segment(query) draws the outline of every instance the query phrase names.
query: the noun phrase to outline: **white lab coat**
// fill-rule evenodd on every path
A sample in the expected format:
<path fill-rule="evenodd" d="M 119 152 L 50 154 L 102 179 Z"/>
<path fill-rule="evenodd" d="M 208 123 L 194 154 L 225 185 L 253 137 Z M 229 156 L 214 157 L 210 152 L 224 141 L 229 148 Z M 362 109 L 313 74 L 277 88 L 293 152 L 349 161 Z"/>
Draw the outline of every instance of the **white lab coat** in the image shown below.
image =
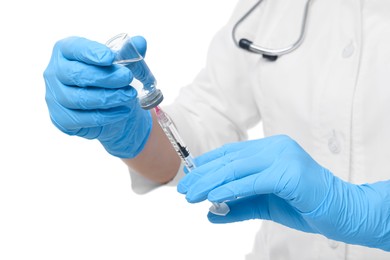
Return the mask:
<path fill-rule="evenodd" d="M 287 134 L 297 141 L 315 160 L 341 178 L 352 183 L 364 183 L 390 179 L 390 52 L 390 0 L 314 0 L 308 22 L 307 35 L 301 47 L 292 53 L 281 57 L 275 62 L 266 60 L 259 55 L 243 51 L 234 45 L 231 35 L 233 25 L 253 4 L 256 0 L 240 0 L 228 24 L 217 33 L 210 46 L 206 68 L 202 70 L 194 82 L 180 91 L 179 98 L 170 106 L 165 108 L 172 118 L 192 152 L 197 155 L 231 141 L 246 140 L 247 130 L 262 121 L 265 135 Z M 248 255 L 248 259 L 390 259 L 390 253 L 379 250 L 332 241 L 321 236 L 300 232 L 266 220 L 262 225 L 255 242 L 253 252 Z M 238 37 L 245 37 L 260 45 L 268 47 L 284 47 L 295 41 L 299 34 L 305 0 L 265 0 L 256 10 L 237 30 Z M 153 185 L 132 173 L 134 191 L 150 189 Z"/>

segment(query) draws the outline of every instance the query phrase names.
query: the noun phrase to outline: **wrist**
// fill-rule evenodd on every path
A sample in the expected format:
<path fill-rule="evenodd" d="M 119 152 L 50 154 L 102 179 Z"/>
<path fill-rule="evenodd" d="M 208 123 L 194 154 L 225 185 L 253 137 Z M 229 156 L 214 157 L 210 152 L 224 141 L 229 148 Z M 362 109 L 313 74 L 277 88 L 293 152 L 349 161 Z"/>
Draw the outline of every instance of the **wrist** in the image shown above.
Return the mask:
<path fill-rule="evenodd" d="M 389 221 L 390 213 L 390 181 L 371 184 L 358 185 L 346 182 L 336 177 L 334 177 L 330 190 L 323 202 L 318 208 L 311 212 L 302 215 L 312 228 L 317 232 L 329 238 L 346 243 L 384 249 L 383 250 L 390 251 L 390 225 Z"/>

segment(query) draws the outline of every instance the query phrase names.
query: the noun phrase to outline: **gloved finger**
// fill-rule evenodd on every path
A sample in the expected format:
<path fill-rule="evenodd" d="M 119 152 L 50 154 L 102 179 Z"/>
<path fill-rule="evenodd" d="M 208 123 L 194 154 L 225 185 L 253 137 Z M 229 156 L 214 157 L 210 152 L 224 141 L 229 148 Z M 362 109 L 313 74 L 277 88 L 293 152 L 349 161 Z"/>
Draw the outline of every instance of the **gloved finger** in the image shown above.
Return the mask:
<path fill-rule="evenodd" d="M 239 152 L 228 154 L 201 167 L 197 168 L 183 178 L 180 183 L 185 187 L 187 187 L 187 191 L 186 198 L 189 202 L 194 203 L 202 201 L 206 199 L 210 191 L 217 188 L 217 187 L 224 186 L 229 183 L 241 183 L 236 181 L 244 178 L 244 182 L 250 176 L 249 180 L 256 179 L 256 176 L 251 176 L 252 175 L 262 171 L 268 167 L 272 162 L 265 159 L 263 160 L 258 160 L 256 155 L 244 153 L 250 151 L 239 151 Z M 228 193 L 227 195 L 235 197 L 235 194 Z M 249 187 L 244 187 L 247 189 L 253 187 L 250 184 Z M 213 168 L 218 170 L 209 171 L 209 169 L 213 169 Z M 245 193 L 254 191 L 253 190 L 245 191 Z"/>
<path fill-rule="evenodd" d="M 277 136 L 246 142 L 237 143 L 230 146 L 225 146 L 225 149 L 217 149 L 207 154 L 212 156 L 206 158 L 207 163 L 198 167 L 188 174 L 181 180 L 181 184 L 187 191 L 186 199 L 190 202 L 198 202 L 206 199 L 208 193 L 217 187 L 227 183 L 253 174 L 257 174 L 270 167 L 278 158 L 288 144 L 290 139 L 282 136 Z M 276 172 L 277 174 L 271 177 L 272 181 L 267 182 L 268 185 L 260 187 L 259 193 L 273 192 L 267 187 L 275 187 L 280 181 L 281 172 Z M 239 148 L 231 153 L 230 147 Z M 209 169 L 214 169 L 218 167 L 217 171 L 210 172 Z M 282 166 L 286 167 L 283 163 Z"/>
<path fill-rule="evenodd" d="M 216 215 L 210 212 L 208 214 L 208 218 L 210 222 L 215 223 L 229 223 L 242 221 L 254 219 L 263 219 L 268 220 L 270 219 L 268 207 L 268 195 L 260 195 L 258 196 L 254 196 L 242 198 L 226 202 L 230 209 L 229 213 L 226 216 Z"/>
<path fill-rule="evenodd" d="M 146 52 L 147 48 L 147 43 L 144 37 L 140 36 L 135 36 L 131 38 L 132 43 L 133 43 L 137 50 L 139 54 L 141 54 L 142 57 L 145 57 Z"/>
<path fill-rule="evenodd" d="M 48 88 L 45 94 L 54 96 L 58 103 L 65 107 L 69 109 L 82 109 L 86 110 L 97 109 L 104 109 L 116 107 L 121 106 L 128 106 L 132 102 L 137 102 L 137 91 L 133 87 L 129 86 L 121 88 L 116 89 L 112 89 L 91 87 L 82 88 L 74 86 L 61 85 L 63 86 L 59 88 Z M 60 82 L 57 84 L 61 84 Z"/>
<path fill-rule="evenodd" d="M 113 108 L 107 109 L 80 110 L 70 109 L 66 108 L 59 104 L 58 104 L 56 100 L 50 97 L 46 97 L 46 101 L 50 109 L 50 115 L 51 119 L 56 126 L 65 133 L 69 134 L 73 133 L 81 128 L 86 128 L 109 125 L 120 121 L 128 117 L 131 113 L 131 108 L 127 106 L 121 106 Z"/>
<path fill-rule="evenodd" d="M 238 151 L 243 150 L 253 149 L 250 153 L 257 153 L 264 152 L 265 155 L 270 154 L 270 148 L 275 147 L 275 143 L 278 143 L 278 139 L 274 136 L 270 136 L 272 137 L 268 137 L 255 140 L 251 140 L 243 142 L 238 142 L 226 144 L 216 149 L 206 153 L 200 156 L 195 159 L 196 164 L 198 167 L 213 160 L 217 159 L 231 153 L 234 153 Z"/>
<path fill-rule="evenodd" d="M 66 133 L 70 135 L 75 135 L 88 139 L 96 139 L 101 133 L 104 127 L 102 126 L 96 126 L 98 127 L 85 128 L 81 128 L 77 130 L 73 130 L 73 131 Z"/>
<path fill-rule="evenodd" d="M 316 233 L 298 211 L 297 211 L 282 199 L 274 195 L 259 195 L 243 198 L 228 202 L 227 203 L 231 211 L 225 216 L 219 216 L 209 212 L 208 217 L 209 221 L 213 223 L 229 223 L 242 221 L 256 219 L 270 220 L 289 227 L 307 232 Z"/>
<path fill-rule="evenodd" d="M 214 161 L 214 163 L 207 164 L 203 165 L 201 171 L 194 169 L 190 172 L 185 166 L 185 171 L 186 175 L 180 180 L 177 186 L 177 191 L 182 194 L 186 194 L 190 186 L 202 177 L 202 173 L 213 172 L 214 172 L 224 165 L 222 163 L 222 158 L 221 160 Z"/>
<path fill-rule="evenodd" d="M 232 181 L 223 185 L 216 186 L 212 189 L 208 190 L 208 199 L 212 201 L 218 202 L 235 199 L 236 198 L 264 194 L 271 194 L 271 193 L 279 195 L 283 192 L 283 195 L 290 192 L 291 187 L 296 187 L 296 179 L 289 179 L 283 175 L 286 171 L 286 165 L 276 162 L 261 171 L 248 175 L 243 178 Z M 190 194 L 195 197 L 200 196 L 196 193 L 204 194 L 204 188 L 201 188 L 196 185 L 205 185 L 199 181 L 199 184 L 194 185 L 191 190 L 194 194 Z M 282 198 L 285 199 L 289 199 L 288 194 Z M 286 188 L 286 183 L 289 183 L 289 188 Z"/>
<path fill-rule="evenodd" d="M 215 202 L 220 202 L 232 200 L 243 197 L 246 197 L 255 195 L 272 193 L 274 188 L 270 185 L 267 185 L 267 187 L 263 187 L 261 194 L 255 189 L 255 185 L 260 175 L 269 175 L 270 170 L 268 169 L 263 172 L 251 175 L 240 179 L 225 183 L 225 184 L 218 186 L 212 190 L 209 191 L 207 197 L 210 201 Z"/>
<path fill-rule="evenodd" d="M 64 59 L 57 59 L 55 66 L 55 75 L 63 84 L 68 85 L 73 85 L 81 87 L 93 86 L 97 87 L 112 88 L 119 88 L 130 84 L 133 79 L 133 75 L 131 71 L 125 67 L 120 65 L 103 66 L 99 66 L 91 65 L 76 61 L 71 61 Z"/>
<path fill-rule="evenodd" d="M 74 61 L 80 61 L 84 63 L 92 65 L 105 66 L 109 66 L 114 62 L 115 56 L 114 52 L 109 48 L 103 44 L 93 41 L 87 39 L 82 37 L 76 37 L 74 36 L 63 39 L 56 43 L 55 48 L 58 48 L 58 51 L 62 54 L 64 58 Z"/>
<path fill-rule="evenodd" d="M 54 48 L 50 62 L 44 73 L 44 77 L 48 82 L 52 81 L 51 88 L 61 87 L 61 85 L 56 84 L 55 80 L 58 78 L 62 83 L 67 85 L 88 86 L 96 86 L 110 88 L 119 88 L 127 85 L 132 81 L 133 76 L 130 70 L 120 65 L 112 65 L 115 55 L 109 48 L 104 45 L 83 38 L 75 37 L 70 37 L 57 42 Z M 108 55 L 98 55 L 103 52 Z M 92 52 L 96 50 L 96 55 Z"/>
<path fill-rule="evenodd" d="M 247 182 L 245 187 L 236 186 L 239 182 L 236 181 L 244 177 L 243 183 L 245 180 L 255 180 L 257 177 L 248 178 L 248 176 L 258 174 L 268 168 L 271 167 L 274 161 L 274 156 L 271 156 L 272 153 L 266 153 L 263 157 L 259 157 L 253 149 L 253 147 L 247 147 L 236 152 L 227 154 L 215 160 L 201 166 L 195 169 L 190 173 L 183 177 L 179 184 L 180 184 L 187 193 L 186 198 L 189 202 L 195 203 L 206 199 L 209 192 L 214 189 L 220 186 L 224 186 L 230 182 L 235 182 L 229 185 L 236 187 L 238 193 L 242 193 L 253 192 L 253 190 L 246 191 L 245 189 L 249 189 L 253 187 L 250 181 Z M 237 194 L 228 193 L 224 195 L 237 197 Z"/>
<path fill-rule="evenodd" d="M 227 155 L 228 154 L 241 150 L 248 147 L 249 144 L 258 140 L 250 140 L 252 141 L 228 143 L 218 148 L 203 154 L 195 158 L 195 164 L 199 167 L 209 162 L 220 158 Z"/>

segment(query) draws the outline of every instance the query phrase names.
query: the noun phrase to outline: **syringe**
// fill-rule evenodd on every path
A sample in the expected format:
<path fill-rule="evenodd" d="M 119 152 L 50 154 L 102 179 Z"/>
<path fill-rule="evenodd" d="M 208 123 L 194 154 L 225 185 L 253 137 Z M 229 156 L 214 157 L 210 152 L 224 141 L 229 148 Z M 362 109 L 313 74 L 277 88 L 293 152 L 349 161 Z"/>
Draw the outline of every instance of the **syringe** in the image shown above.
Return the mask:
<path fill-rule="evenodd" d="M 161 127 L 165 133 L 172 145 L 182 160 L 185 166 L 187 167 L 188 171 L 192 171 L 196 166 L 193 157 L 189 151 L 187 146 L 185 145 L 176 128 L 172 121 L 166 113 L 158 106 L 154 108 L 156 113 L 157 119 Z M 210 212 L 217 215 L 225 216 L 230 210 L 226 203 L 220 203 L 212 202 L 212 206 L 209 209 Z"/>
<path fill-rule="evenodd" d="M 110 39 L 106 44 L 110 48 L 116 53 L 115 63 L 123 65 L 131 70 L 136 80 L 142 84 L 142 88 L 137 88 L 139 102 L 141 107 L 146 110 L 155 109 L 157 120 L 171 143 L 189 171 L 193 170 L 195 166 L 194 160 L 187 147 L 182 140 L 177 130 L 172 121 L 158 105 L 162 102 L 163 98 L 162 92 L 156 87 L 157 85 L 156 80 L 143 58 L 142 56 L 132 42 L 131 38 L 125 32 Z M 209 210 L 214 214 L 225 216 L 230 210 L 226 203 L 213 203 Z M 132 82 L 133 87 L 137 82 Z"/>

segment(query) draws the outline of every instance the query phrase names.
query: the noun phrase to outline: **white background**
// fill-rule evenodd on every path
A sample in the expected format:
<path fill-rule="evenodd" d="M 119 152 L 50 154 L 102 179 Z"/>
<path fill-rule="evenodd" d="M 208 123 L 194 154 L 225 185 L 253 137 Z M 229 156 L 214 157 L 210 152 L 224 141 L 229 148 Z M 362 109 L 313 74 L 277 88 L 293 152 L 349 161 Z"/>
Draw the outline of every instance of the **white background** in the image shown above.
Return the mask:
<path fill-rule="evenodd" d="M 153 71 L 168 103 L 174 98 L 179 87 L 190 83 L 204 63 L 208 44 L 215 33 L 227 21 L 237 0 L 137 0 L 119 1 L 82 0 L 42 1 L 15 0 L 1 2 L 0 7 L 1 39 L 0 44 L 1 72 L 0 99 L 0 152 L 0 259 L 51 259 L 117 259 L 242 259 L 252 248 L 255 233 L 260 225 L 260 221 L 250 221 L 226 225 L 216 225 L 209 223 L 206 217 L 209 203 L 188 204 L 174 187 L 164 187 L 146 195 L 135 195 L 130 188 L 130 178 L 126 167 L 120 160 L 107 154 L 97 141 L 91 141 L 65 135 L 51 124 L 44 99 L 45 87 L 42 74 L 50 59 L 52 47 L 57 40 L 72 35 L 83 36 L 103 43 L 113 35 L 123 32 L 143 35 L 148 41 L 147 62 Z"/>

